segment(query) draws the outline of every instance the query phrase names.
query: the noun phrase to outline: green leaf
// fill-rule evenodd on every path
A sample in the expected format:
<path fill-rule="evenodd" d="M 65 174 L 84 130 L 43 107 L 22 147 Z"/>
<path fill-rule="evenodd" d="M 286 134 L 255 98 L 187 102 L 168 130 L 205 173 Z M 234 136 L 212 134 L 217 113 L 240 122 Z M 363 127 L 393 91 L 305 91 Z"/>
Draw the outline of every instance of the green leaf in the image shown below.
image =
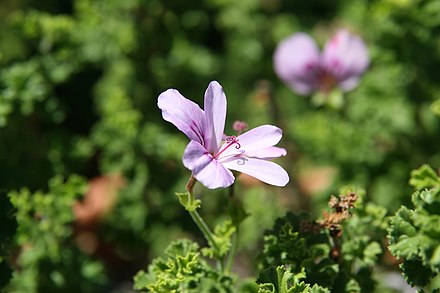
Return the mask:
<path fill-rule="evenodd" d="M 409 184 L 413 186 L 416 190 L 422 190 L 427 188 L 431 188 L 440 185 L 440 179 L 436 173 L 430 166 L 426 165 L 422 165 L 419 169 L 413 170 L 411 173 L 411 177 L 409 181 Z"/>
<path fill-rule="evenodd" d="M 440 244 L 434 251 L 434 252 L 430 260 L 430 264 L 435 268 L 437 272 L 440 272 Z"/>
<path fill-rule="evenodd" d="M 327 257 L 319 261 L 315 260 L 317 263 L 313 265 L 307 264 L 307 281 L 313 284 L 315 283 L 323 286 L 331 288 L 340 271 L 340 266 L 327 256 Z"/>
<path fill-rule="evenodd" d="M 362 290 L 362 289 L 359 284 L 355 279 L 350 279 L 347 283 L 345 289 L 346 292 L 361 292 Z"/>
<path fill-rule="evenodd" d="M 331 291 L 327 288 L 325 288 L 316 284 L 314 285 L 310 288 L 309 293 L 330 293 Z"/>
<path fill-rule="evenodd" d="M 390 252 L 395 256 L 403 260 L 401 266 L 404 276 L 408 283 L 414 286 L 429 286 L 440 271 L 440 186 L 431 186 L 437 184 L 438 179 L 433 170 L 426 166 L 421 166 L 423 167 L 413 172 L 412 177 L 417 179 L 415 187 L 425 189 L 415 191 L 412 196 L 412 201 L 415 207 L 413 210 L 406 207 L 401 207 L 391 219 L 388 234 Z"/>
<path fill-rule="evenodd" d="M 426 266 L 420 261 L 413 259 L 411 260 L 407 260 L 403 262 L 400 266 L 403 272 L 406 281 L 412 286 L 420 286 L 422 287 L 428 285 L 430 281 L 434 274 L 430 268 Z"/>
<path fill-rule="evenodd" d="M 8 283 L 10 278 L 12 274 L 12 269 L 5 260 L 9 254 L 10 249 L 12 248 L 14 237 L 17 227 L 17 222 L 14 216 L 16 211 L 11 202 L 7 196 L 6 192 L 0 190 L 0 288 L 2 288 Z"/>
<path fill-rule="evenodd" d="M 440 186 L 438 186 L 431 189 L 424 190 L 413 193 L 412 197 L 412 201 L 415 206 L 421 208 L 425 209 L 428 213 L 432 214 L 436 214 L 440 215 Z"/>
<path fill-rule="evenodd" d="M 194 200 L 190 195 L 189 192 L 179 193 L 176 192 L 175 194 L 179 199 L 180 203 L 184 206 L 186 210 L 190 211 L 194 211 L 201 206 L 201 201 L 197 199 Z"/>
<path fill-rule="evenodd" d="M 363 258 L 364 263 L 370 266 L 374 266 L 376 262 L 377 263 L 379 255 L 382 253 L 382 249 L 379 243 L 377 242 L 370 242 L 365 248 L 363 253 L 364 257 Z"/>
<path fill-rule="evenodd" d="M 311 292 L 310 285 L 305 283 L 306 282 L 301 282 L 299 283 L 295 283 L 288 289 L 287 293 L 307 293 Z"/>
<path fill-rule="evenodd" d="M 402 235 L 397 243 L 390 245 L 390 250 L 393 254 L 399 258 L 407 259 L 420 258 L 424 260 L 426 259 L 426 252 L 430 250 L 430 249 L 434 243 L 430 238 L 422 234 L 413 237 L 409 237 Z"/>
<path fill-rule="evenodd" d="M 289 282 L 293 278 L 293 274 L 285 269 L 282 265 L 277 267 L 270 267 L 264 270 L 260 273 L 256 282 L 261 285 L 260 286 L 259 292 L 282 293 L 292 292 L 289 290 L 288 292 Z"/>
<path fill-rule="evenodd" d="M 414 225 L 423 231 L 423 233 L 433 239 L 440 239 L 440 215 L 431 215 L 425 212 L 426 211 L 420 211 L 420 210 L 414 212 Z"/>
<path fill-rule="evenodd" d="M 301 280 L 307 277 L 306 276 L 304 269 L 298 274 L 294 274 L 285 269 L 284 266 L 279 266 L 277 267 L 270 267 L 265 269 L 261 271 L 256 282 L 259 284 L 259 288 L 258 293 L 307 293 L 314 292 L 319 293 L 330 292 L 329 290 L 320 286 L 316 284 L 312 287 L 308 284 Z"/>
<path fill-rule="evenodd" d="M 440 116 L 440 99 L 439 99 L 435 101 L 431 104 L 431 109 L 434 114 L 438 116 Z"/>
<path fill-rule="evenodd" d="M 16 245 L 22 247 L 21 252 L 15 260 L 21 269 L 14 273 L 8 289 L 14 292 L 37 292 L 39 288 L 51 288 L 55 291 L 67 291 L 72 290 L 83 292 L 100 290 L 95 286 L 105 281 L 104 268 L 102 263 L 91 259 L 87 256 L 78 252 L 78 248 L 73 238 L 73 223 L 75 219 L 73 207 L 77 200 L 87 191 L 87 184 L 85 179 L 77 175 L 71 175 L 66 181 L 61 175 L 50 179 L 48 183 L 49 190 L 45 192 L 30 192 L 27 188 L 19 191 L 12 191 L 8 194 L 11 202 L 16 209 L 16 218 L 18 225 L 16 239 Z M 75 275 L 71 272 L 81 272 Z"/>
<path fill-rule="evenodd" d="M 274 229 L 267 232 L 264 238 L 265 243 L 263 249 L 264 260 L 263 267 L 276 266 L 285 264 L 290 266 L 292 272 L 300 272 L 303 264 L 308 271 L 312 265 L 313 267 L 318 260 L 327 257 L 330 250 L 328 242 L 328 237 L 322 230 L 318 233 L 306 232 L 300 232 L 300 223 L 306 220 L 306 215 L 296 215 L 292 213 L 288 213 L 284 216 L 276 221 Z"/>
<path fill-rule="evenodd" d="M 275 289 L 274 285 L 270 283 L 265 283 L 267 284 L 260 284 L 258 289 L 258 293 L 276 293 L 277 291 Z"/>
<path fill-rule="evenodd" d="M 222 257 L 226 255 L 230 249 L 232 244 L 232 235 L 237 231 L 231 220 L 226 220 L 216 226 L 214 230 L 214 234 L 213 237 L 216 244 L 218 248 L 218 250 L 211 247 L 202 249 L 203 255 L 213 258 L 214 256 L 218 257 Z"/>
<path fill-rule="evenodd" d="M 200 250 L 198 244 L 189 240 L 179 240 L 170 244 L 165 251 L 165 257 L 156 258 L 148 268 L 148 273 L 141 271 L 134 277 L 134 289 L 150 292 L 189 292 L 193 293 L 202 292 L 231 292 L 233 284 L 231 277 L 222 274 L 211 268 L 201 256 Z"/>
<path fill-rule="evenodd" d="M 397 242 L 401 235 L 405 235 L 409 237 L 417 235 L 417 231 L 413 223 L 412 218 L 412 211 L 406 207 L 402 206 L 391 219 L 390 227 L 388 236 L 391 242 Z"/>

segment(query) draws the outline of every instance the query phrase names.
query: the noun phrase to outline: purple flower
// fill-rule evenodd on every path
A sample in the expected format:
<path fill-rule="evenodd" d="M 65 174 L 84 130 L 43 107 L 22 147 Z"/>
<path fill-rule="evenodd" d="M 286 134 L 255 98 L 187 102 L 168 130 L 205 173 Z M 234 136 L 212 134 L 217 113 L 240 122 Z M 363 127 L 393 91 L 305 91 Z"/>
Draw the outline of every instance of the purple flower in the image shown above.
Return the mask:
<path fill-rule="evenodd" d="M 209 84 L 205 93 L 203 110 L 195 103 L 187 99 L 174 89 L 169 89 L 159 95 L 158 106 L 162 111 L 163 118 L 173 124 L 191 140 L 186 147 L 182 160 L 185 167 L 191 170 L 196 179 L 207 187 L 212 189 L 231 186 L 235 179 L 230 169 L 245 173 L 269 184 L 280 186 L 285 186 L 289 180 L 289 176 L 283 168 L 267 159 L 278 157 L 286 155 L 286 150 L 275 146 L 280 140 L 282 136 L 282 130 L 272 125 L 264 125 L 250 130 L 238 136 L 224 136 L 227 100 L 222 87 L 218 82 L 214 81 Z"/>
<path fill-rule="evenodd" d="M 326 43 L 321 54 L 315 41 L 308 35 L 304 33 L 297 33 L 282 41 L 278 46 L 274 54 L 274 65 L 275 71 L 280 78 L 285 82 L 296 92 L 302 95 L 306 95 L 315 90 L 327 92 L 337 85 L 344 91 L 349 91 L 356 87 L 359 82 L 359 78 L 369 65 L 369 59 L 368 50 L 365 44 L 361 38 L 352 34 L 346 30 L 340 30 Z"/>

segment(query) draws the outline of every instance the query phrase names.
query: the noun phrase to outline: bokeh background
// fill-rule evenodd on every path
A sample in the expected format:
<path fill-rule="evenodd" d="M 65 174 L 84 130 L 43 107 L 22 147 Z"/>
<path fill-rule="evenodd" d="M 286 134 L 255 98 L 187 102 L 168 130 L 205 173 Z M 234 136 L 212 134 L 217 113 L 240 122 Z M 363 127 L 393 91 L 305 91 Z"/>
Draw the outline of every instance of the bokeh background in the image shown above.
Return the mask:
<path fill-rule="evenodd" d="M 367 200 L 385 207 L 391 212 L 410 202 L 409 172 L 424 163 L 440 166 L 440 2 L 433 0 L 321 0 L 299 1 L 273 0 L 205 0 L 201 1 L 105 0 L 0 1 L 0 211 L 0 282 L 7 292 L 131 292 L 133 275 L 148 265 L 173 240 L 186 237 L 205 243 L 202 237 L 174 194 L 183 191 L 191 173 L 182 166 L 181 157 L 188 139 L 170 124 L 164 121 L 156 104 L 158 95 L 167 88 L 176 88 L 186 97 L 202 105 L 204 92 L 211 79 L 222 83 L 228 99 L 226 131 L 232 134 L 232 122 L 243 119 L 252 127 L 264 124 L 278 125 L 285 131 L 280 145 L 288 150 L 288 155 L 276 161 L 290 173 L 291 181 L 286 188 L 270 187 L 245 176 L 238 177 L 236 192 L 250 216 L 243 224 L 238 260 L 234 270 L 242 277 L 255 278 L 255 256 L 259 251 L 264 230 L 287 211 L 306 211 L 319 216 L 330 195 L 350 184 L 366 190 Z M 321 46 L 341 27 L 362 37 L 368 46 L 371 62 L 358 87 L 344 95 L 342 107 L 315 106 L 309 97 L 299 96 L 277 78 L 273 69 L 272 56 L 278 42 L 296 32 L 308 32 Z M 223 218 L 227 192 L 197 186 L 196 193 L 202 197 L 202 214 L 211 226 Z"/>

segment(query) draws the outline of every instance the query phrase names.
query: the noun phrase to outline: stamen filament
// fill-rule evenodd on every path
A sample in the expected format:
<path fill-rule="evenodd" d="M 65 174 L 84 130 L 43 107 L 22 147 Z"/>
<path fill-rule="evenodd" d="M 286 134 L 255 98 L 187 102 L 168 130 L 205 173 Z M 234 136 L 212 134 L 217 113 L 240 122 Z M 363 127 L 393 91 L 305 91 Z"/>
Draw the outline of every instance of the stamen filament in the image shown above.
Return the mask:
<path fill-rule="evenodd" d="M 226 142 L 228 143 L 221 151 L 216 154 L 213 158 L 216 159 L 225 151 L 231 146 L 235 144 L 236 144 L 236 149 L 240 149 L 241 147 L 240 143 L 238 141 L 235 136 L 228 136 L 230 137 L 226 137 Z"/>

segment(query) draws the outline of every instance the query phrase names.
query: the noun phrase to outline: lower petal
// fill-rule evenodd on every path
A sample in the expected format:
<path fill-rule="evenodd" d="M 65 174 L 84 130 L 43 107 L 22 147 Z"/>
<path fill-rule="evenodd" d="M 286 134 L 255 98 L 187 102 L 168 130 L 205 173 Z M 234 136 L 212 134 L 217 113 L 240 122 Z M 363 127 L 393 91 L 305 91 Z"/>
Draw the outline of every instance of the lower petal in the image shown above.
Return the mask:
<path fill-rule="evenodd" d="M 359 76 L 353 76 L 340 82 L 339 85 L 342 90 L 346 92 L 351 90 L 357 86 L 359 82 Z"/>
<path fill-rule="evenodd" d="M 197 173 L 200 170 L 206 167 L 213 159 L 206 149 L 201 144 L 196 141 L 190 141 L 185 149 L 182 160 L 185 167 L 192 171 L 193 173 Z"/>
<path fill-rule="evenodd" d="M 291 89 L 298 94 L 304 96 L 308 95 L 317 88 L 318 82 L 314 80 L 303 80 L 299 78 L 293 79 L 286 81 L 286 82 Z"/>
<path fill-rule="evenodd" d="M 195 141 L 190 141 L 185 150 L 182 160 L 185 167 L 191 170 L 196 179 L 208 188 L 212 189 L 231 186 L 235 179 L 231 171 L 222 166 L 222 164 L 215 160 L 201 144 Z"/>
<path fill-rule="evenodd" d="M 211 163 L 210 163 L 204 168 L 200 170 L 196 173 L 194 173 L 195 178 L 208 188 L 212 189 L 221 188 L 226 188 L 234 183 L 235 178 L 230 170 L 226 169 L 223 165 L 216 160 L 213 159 Z"/>
<path fill-rule="evenodd" d="M 269 161 L 253 158 L 241 157 L 237 157 L 226 162 L 222 163 L 224 167 L 247 174 L 260 180 L 268 184 L 279 186 L 285 186 L 289 181 L 289 176 L 283 168 L 277 164 Z"/>

